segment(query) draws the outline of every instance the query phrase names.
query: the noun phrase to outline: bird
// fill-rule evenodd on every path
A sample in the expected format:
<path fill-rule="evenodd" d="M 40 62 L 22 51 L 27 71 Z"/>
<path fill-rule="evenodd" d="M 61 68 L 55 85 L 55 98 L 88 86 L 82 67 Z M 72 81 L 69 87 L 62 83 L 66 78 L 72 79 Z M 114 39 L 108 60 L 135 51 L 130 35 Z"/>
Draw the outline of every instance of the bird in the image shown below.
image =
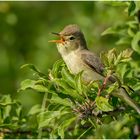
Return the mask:
<path fill-rule="evenodd" d="M 66 64 L 71 74 L 77 74 L 82 71 L 82 81 L 85 81 L 83 82 L 88 83 L 92 81 L 101 80 L 105 79 L 105 77 L 104 73 L 105 67 L 100 58 L 93 52 L 92 52 L 88 49 L 84 34 L 83 33 L 80 28 L 77 24 L 72 24 L 65 26 L 62 31 L 58 32 L 60 33 L 53 32 L 51 33 L 59 37 L 59 38 L 60 39 L 48 41 L 51 42 L 56 43 L 57 48 L 62 58 Z M 113 92 L 112 95 L 120 98 L 123 100 L 130 106 L 138 112 L 139 115 L 140 113 L 140 108 L 135 102 L 129 95 L 126 90 L 122 87 L 120 87 L 117 91 Z M 107 80 L 112 83 L 116 82 L 117 80 L 115 77 L 111 76 L 109 76 Z"/>

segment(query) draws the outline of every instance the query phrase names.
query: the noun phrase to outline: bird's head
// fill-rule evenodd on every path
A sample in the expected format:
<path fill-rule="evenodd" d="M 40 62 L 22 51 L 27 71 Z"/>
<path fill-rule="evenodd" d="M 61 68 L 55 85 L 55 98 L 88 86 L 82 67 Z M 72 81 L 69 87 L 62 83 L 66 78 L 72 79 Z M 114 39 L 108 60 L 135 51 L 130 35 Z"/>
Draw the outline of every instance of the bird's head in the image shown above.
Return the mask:
<path fill-rule="evenodd" d="M 53 42 L 57 43 L 57 47 L 60 53 L 66 52 L 68 53 L 74 50 L 81 49 L 87 49 L 86 42 L 83 34 L 80 29 L 77 25 L 73 24 L 74 25 L 68 25 L 59 33 L 52 33 L 58 36 L 60 38 L 57 40 L 52 40 L 49 42 Z"/>

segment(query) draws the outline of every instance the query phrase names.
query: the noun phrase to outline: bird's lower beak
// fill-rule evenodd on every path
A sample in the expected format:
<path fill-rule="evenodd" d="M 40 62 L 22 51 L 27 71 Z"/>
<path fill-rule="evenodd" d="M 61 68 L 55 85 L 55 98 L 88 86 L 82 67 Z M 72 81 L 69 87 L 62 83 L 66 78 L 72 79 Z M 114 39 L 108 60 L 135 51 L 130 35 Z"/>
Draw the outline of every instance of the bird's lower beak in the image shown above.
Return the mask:
<path fill-rule="evenodd" d="M 47 42 L 59 43 L 61 43 L 65 42 L 61 39 L 59 40 L 51 40 Z"/>
<path fill-rule="evenodd" d="M 64 43 L 64 40 L 62 36 L 58 33 L 53 32 L 51 33 L 60 37 L 60 39 L 56 40 L 51 40 L 47 42 L 60 43 Z"/>

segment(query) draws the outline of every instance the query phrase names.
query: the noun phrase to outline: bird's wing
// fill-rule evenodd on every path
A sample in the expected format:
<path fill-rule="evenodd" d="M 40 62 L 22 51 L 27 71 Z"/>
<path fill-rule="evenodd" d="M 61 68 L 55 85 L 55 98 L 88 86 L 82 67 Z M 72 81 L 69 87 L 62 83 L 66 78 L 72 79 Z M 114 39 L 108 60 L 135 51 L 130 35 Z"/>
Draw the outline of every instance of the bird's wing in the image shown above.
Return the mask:
<path fill-rule="evenodd" d="M 81 51 L 81 58 L 88 66 L 101 75 L 105 77 L 104 72 L 105 67 L 104 67 L 103 63 L 102 63 L 100 58 L 95 54 L 94 53 L 89 51 L 90 50 L 85 50 Z M 112 75 L 109 77 L 109 81 L 111 81 L 113 83 L 117 81 L 116 77 Z"/>
<path fill-rule="evenodd" d="M 91 68 L 98 73 L 103 76 L 105 75 L 103 75 L 104 67 L 104 66 L 99 57 L 95 54 L 87 50 L 83 50 L 82 52 L 81 50 L 81 58 L 84 62 L 85 63 Z"/>

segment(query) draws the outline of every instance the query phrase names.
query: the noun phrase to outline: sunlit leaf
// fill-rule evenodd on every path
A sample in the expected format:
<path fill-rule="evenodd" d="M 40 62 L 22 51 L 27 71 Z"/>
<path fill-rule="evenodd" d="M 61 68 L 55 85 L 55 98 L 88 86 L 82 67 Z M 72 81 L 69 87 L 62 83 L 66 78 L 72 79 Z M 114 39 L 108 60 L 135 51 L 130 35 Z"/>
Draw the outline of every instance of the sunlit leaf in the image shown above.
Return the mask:
<path fill-rule="evenodd" d="M 64 98 L 61 98 L 56 94 L 55 93 L 49 101 L 50 103 L 59 104 L 66 106 L 72 106 L 73 105 L 71 101 L 66 98 L 62 99 Z"/>
<path fill-rule="evenodd" d="M 59 116 L 61 114 L 60 111 L 48 111 L 40 113 L 37 117 L 38 121 L 38 127 L 40 128 L 48 125 L 50 122 L 52 120 Z"/>
<path fill-rule="evenodd" d="M 19 91 L 22 90 L 30 89 L 30 88 L 35 90 L 39 92 L 48 92 L 48 90 L 45 86 L 37 84 L 38 82 L 38 81 L 27 79 L 23 81 L 22 80 Z"/>
<path fill-rule="evenodd" d="M 41 85 L 35 85 L 31 88 L 37 91 L 38 92 L 48 92 L 48 90 L 45 86 Z"/>
<path fill-rule="evenodd" d="M 29 110 L 28 115 L 34 115 L 40 112 L 41 111 L 41 107 L 38 103 L 37 105 L 35 105 Z"/>
<path fill-rule="evenodd" d="M 81 78 L 83 71 L 79 73 L 75 76 L 75 81 L 76 85 L 75 83 L 76 86 L 75 87 L 80 95 L 81 93 L 82 95 L 83 90 L 82 85 L 83 84 Z"/>
<path fill-rule="evenodd" d="M 109 94 L 113 92 L 114 90 L 118 89 L 119 85 L 118 86 L 118 82 L 113 83 L 112 86 L 111 84 L 107 90 L 106 88 L 107 93 Z"/>
<path fill-rule="evenodd" d="M 23 81 L 22 81 L 20 86 L 20 90 L 26 90 L 28 88 L 32 88 L 36 83 L 36 81 L 35 80 L 27 79 Z"/>
<path fill-rule="evenodd" d="M 58 84 L 61 89 L 62 87 L 62 92 L 65 94 L 70 96 L 77 100 L 84 100 L 84 99 L 76 90 L 71 88 L 67 83 L 67 82 L 61 79 L 55 79 L 55 81 L 57 84 L 57 86 Z"/>
<path fill-rule="evenodd" d="M 11 95 L 5 95 L 7 96 L 3 96 L 2 101 L 1 99 L 0 107 L 4 107 L 2 114 L 3 112 L 3 119 L 7 119 L 5 118 L 10 117 L 10 113 L 12 108 L 11 105 L 16 103 L 14 102 L 12 102 L 12 100 L 10 96 Z"/>
<path fill-rule="evenodd" d="M 109 104 L 109 99 L 105 98 L 101 96 L 97 96 L 95 102 L 96 100 L 96 104 L 99 109 L 106 112 L 111 111 L 113 111 L 114 108 L 112 108 L 114 107 Z"/>
<path fill-rule="evenodd" d="M 112 27 L 111 27 L 107 29 L 101 34 L 102 36 L 110 34 L 116 34 L 117 33 L 115 29 Z"/>
<path fill-rule="evenodd" d="M 132 37 L 136 36 L 135 35 L 135 32 L 131 29 L 133 28 L 128 28 L 128 32 L 127 30 L 129 36 Z"/>
<path fill-rule="evenodd" d="M 52 73 L 52 74 L 54 77 L 55 78 L 59 77 L 61 68 L 62 68 L 63 65 L 64 67 L 64 62 L 61 58 L 61 60 L 56 61 L 54 65 L 53 66 L 52 71 L 51 69 Z"/>
<path fill-rule="evenodd" d="M 71 117 L 68 119 L 64 119 L 64 120 L 58 128 L 58 133 L 61 137 L 63 140 L 64 136 L 66 130 L 67 131 L 66 129 L 71 126 L 69 125 L 73 123 L 71 122 L 74 122 L 76 118 L 77 117 L 72 117 L 71 119 Z"/>
<path fill-rule="evenodd" d="M 131 42 L 131 38 L 129 37 L 123 37 L 119 39 L 116 43 L 117 45 L 121 45 L 128 44 L 128 46 Z"/>
<path fill-rule="evenodd" d="M 20 118 L 22 115 L 22 109 L 23 109 L 21 105 L 18 105 L 18 108 L 15 109 L 16 111 L 17 116 Z"/>
<path fill-rule="evenodd" d="M 111 124 L 110 122 L 108 126 L 108 124 L 104 124 L 100 126 L 96 129 L 96 133 L 95 131 L 96 138 L 101 139 L 105 139 L 103 138 L 108 139 L 110 138 L 115 139 L 113 138 L 118 139 L 122 139 L 126 138 L 124 139 L 129 139 L 129 134 L 131 131 L 132 130 L 128 127 L 126 127 L 128 123 L 129 124 L 133 122 L 131 121 L 133 120 L 129 119 L 130 120 L 126 119 L 126 116 L 122 116 L 122 118 L 118 121 L 112 121 Z M 101 135 L 101 131 L 102 133 L 105 135 Z"/>
<path fill-rule="evenodd" d="M 53 120 L 59 118 L 60 116 L 69 113 L 66 111 L 47 111 L 40 113 L 37 117 L 38 123 L 38 127 L 41 128 L 42 127 L 49 126 L 49 123 Z"/>
<path fill-rule="evenodd" d="M 61 72 L 62 76 L 63 79 L 69 82 L 68 83 L 73 89 L 75 86 L 74 76 L 71 74 L 70 73 L 67 69 L 63 67 Z"/>
<path fill-rule="evenodd" d="M 105 66 L 108 67 L 109 65 L 108 58 L 107 57 L 107 53 L 103 52 L 100 54 L 100 56 L 102 61 Z"/>
<path fill-rule="evenodd" d="M 139 45 L 140 37 L 140 31 L 138 32 L 137 33 L 134 37 L 131 43 L 132 47 L 136 52 L 140 54 L 140 43 Z"/>
<path fill-rule="evenodd" d="M 134 20 L 130 21 L 129 20 L 126 24 L 131 28 L 133 29 L 137 29 L 138 25 L 138 22 Z"/>
<path fill-rule="evenodd" d="M 117 52 L 115 48 L 110 50 L 109 50 L 107 54 L 107 57 L 109 64 L 110 67 L 114 67 L 115 65 L 114 64 L 117 58 Z"/>

